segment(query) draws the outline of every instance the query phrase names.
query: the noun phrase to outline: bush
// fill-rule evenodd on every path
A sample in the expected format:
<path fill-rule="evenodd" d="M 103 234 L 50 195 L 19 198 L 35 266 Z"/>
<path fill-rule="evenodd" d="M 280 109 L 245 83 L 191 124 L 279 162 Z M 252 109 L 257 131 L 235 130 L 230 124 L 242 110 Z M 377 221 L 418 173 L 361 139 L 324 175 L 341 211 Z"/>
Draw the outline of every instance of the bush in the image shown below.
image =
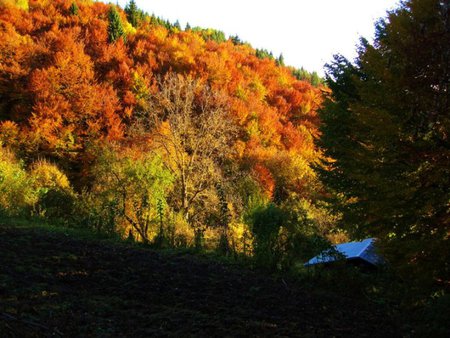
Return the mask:
<path fill-rule="evenodd" d="M 285 203 L 281 206 L 266 202 L 261 199 L 249 206 L 249 211 L 244 218 L 250 229 L 252 234 L 248 239 L 253 238 L 253 249 L 254 257 L 258 265 L 267 267 L 271 269 L 286 270 L 294 270 L 312 257 L 327 249 L 332 249 L 331 244 L 323 232 L 319 223 L 308 214 L 308 210 L 303 206 L 306 204 L 297 201 L 296 203 Z"/>
<path fill-rule="evenodd" d="M 57 220 L 62 221 L 67 224 L 72 217 L 74 212 L 74 205 L 76 196 L 72 189 L 69 181 L 67 177 L 56 165 L 44 160 L 39 160 L 32 164 L 29 174 L 32 187 L 37 196 L 37 200 L 34 205 L 34 209 L 37 214 L 51 220 Z"/>
<path fill-rule="evenodd" d="M 275 268 L 280 260 L 281 253 L 278 246 L 279 232 L 285 220 L 282 210 L 270 202 L 269 204 L 256 207 L 247 217 L 247 221 L 249 222 L 254 238 L 254 256 L 258 265 L 265 266 L 271 268 Z"/>
<path fill-rule="evenodd" d="M 5 148 L 0 143 L 0 212 L 6 215 L 18 215 L 26 213 L 36 201 L 37 197 L 33 189 L 27 173 L 24 169 L 22 162 L 18 161 L 12 152 Z"/>
<path fill-rule="evenodd" d="M 104 195 L 100 195 L 84 190 L 79 195 L 74 204 L 74 209 L 73 216 L 74 222 L 78 227 L 89 228 L 101 233 L 109 235 L 119 235 L 124 238 L 126 234 L 126 229 L 120 229 L 117 225 L 119 218 L 119 214 L 117 201 L 105 199 Z"/>

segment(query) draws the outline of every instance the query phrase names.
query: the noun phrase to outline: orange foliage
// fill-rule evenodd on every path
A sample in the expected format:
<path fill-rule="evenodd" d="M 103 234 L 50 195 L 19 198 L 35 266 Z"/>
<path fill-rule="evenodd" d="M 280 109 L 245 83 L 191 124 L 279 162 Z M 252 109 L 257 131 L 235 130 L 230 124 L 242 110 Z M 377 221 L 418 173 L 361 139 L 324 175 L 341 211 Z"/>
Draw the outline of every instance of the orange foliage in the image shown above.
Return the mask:
<path fill-rule="evenodd" d="M 35 145 L 28 149 L 40 149 L 49 153 L 82 152 L 89 140 L 121 140 L 132 120 L 135 112 L 145 108 L 145 102 L 156 89 L 157 78 L 171 71 L 199 78 L 215 90 L 225 93 L 231 115 L 240 129 L 240 136 L 235 145 L 238 160 L 252 162 L 255 174 L 269 196 L 274 192 L 274 174 L 263 164 L 276 154 L 284 153 L 288 156 L 298 156 L 311 162 L 323 156 L 312 140 L 319 135 L 317 111 L 323 101 L 321 91 L 306 82 L 296 80 L 289 68 L 277 66 L 274 60 L 257 58 L 254 49 L 247 45 L 235 45 L 231 40 L 221 43 L 205 41 L 199 32 L 171 30 L 145 20 L 135 33 L 129 33 L 125 42 L 121 39 L 112 45 L 108 43 L 108 4 L 84 1 L 77 2 L 79 10 L 77 15 L 70 15 L 70 0 L 29 0 L 29 11 L 12 8 L 0 8 L 0 95 L 3 101 L 0 105 L 0 140 L 17 129 Z M 122 21 L 126 20 L 125 14 L 121 12 Z"/>

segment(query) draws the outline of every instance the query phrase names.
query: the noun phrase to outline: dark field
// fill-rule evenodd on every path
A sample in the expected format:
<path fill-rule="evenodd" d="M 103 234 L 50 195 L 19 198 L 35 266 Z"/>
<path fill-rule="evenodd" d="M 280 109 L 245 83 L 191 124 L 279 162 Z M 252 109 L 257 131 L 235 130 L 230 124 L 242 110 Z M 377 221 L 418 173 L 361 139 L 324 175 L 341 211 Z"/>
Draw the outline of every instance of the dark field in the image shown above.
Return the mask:
<path fill-rule="evenodd" d="M 396 336 L 396 329 L 389 318 L 369 304 L 328 291 L 297 285 L 292 280 L 267 276 L 263 273 L 185 253 L 164 253 L 105 241 L 87 240 L 38 228 L 0 226 L 0 337 L 92 336 L 96 337 L 149 336 L 314 336 Z"/>

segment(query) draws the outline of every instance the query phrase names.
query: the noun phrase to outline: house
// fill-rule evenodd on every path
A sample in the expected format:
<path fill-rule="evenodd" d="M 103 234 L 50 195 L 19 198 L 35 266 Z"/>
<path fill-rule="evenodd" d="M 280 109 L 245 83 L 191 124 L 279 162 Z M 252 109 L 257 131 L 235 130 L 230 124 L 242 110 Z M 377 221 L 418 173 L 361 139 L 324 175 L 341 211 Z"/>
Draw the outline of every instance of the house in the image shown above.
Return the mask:
<path fill-rule="evenodd" d="M 349 263 L 361 266 L 374 267 L 381 265 L 384 262 L 380 255 L 376 253 L 375 246 L 375 238 L 369 238 L 362 241 L 351 242 L 335 245 L 333 250 L 327 250 L 309 260 L 304 266 L 311 266 L 319 264 L 328 264 L 343 259 Z"/>

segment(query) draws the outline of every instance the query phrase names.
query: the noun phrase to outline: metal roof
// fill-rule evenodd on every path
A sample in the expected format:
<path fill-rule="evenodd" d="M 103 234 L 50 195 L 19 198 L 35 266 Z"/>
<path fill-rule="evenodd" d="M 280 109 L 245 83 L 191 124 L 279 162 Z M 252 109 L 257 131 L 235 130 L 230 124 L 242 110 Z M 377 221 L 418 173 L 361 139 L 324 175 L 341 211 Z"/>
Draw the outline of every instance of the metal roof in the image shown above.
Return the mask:
<path fill-rule="evenodd" d="M 374 248 L 375 238 L 369 238 L 362 241 L 356 242 L 350 242 L 337 245 L 334 246 L 338 253 L 342 254 L 347 260 L 356 259 L 360 259 L 369 263 L 373 265 L 379 265 L 382 261 L 381 257 L 375 252 L 375 246 Z M 340 259 L 340 257 L 329 250 L 327 250 L 309 260 L 304 266 L 308 266 L 317 264 L 326 263 L 332 262 Z"/>

